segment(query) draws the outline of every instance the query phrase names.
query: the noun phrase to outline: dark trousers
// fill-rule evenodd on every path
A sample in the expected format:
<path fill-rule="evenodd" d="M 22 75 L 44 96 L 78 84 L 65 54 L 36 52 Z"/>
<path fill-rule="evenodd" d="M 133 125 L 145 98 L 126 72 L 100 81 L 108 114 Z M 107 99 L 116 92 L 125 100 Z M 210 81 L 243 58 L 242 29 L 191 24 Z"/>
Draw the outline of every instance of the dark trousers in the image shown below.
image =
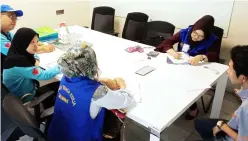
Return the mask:
<path fill-rule="evenodd" d="M 200 120 L 195 120 L 195 128 L 196 130 L 200 135 L 204 141 L 214 141 L 222 138 L 226 136 L 227 135 L 223 132 L 222 131 L 217 134 L 215 138 L 213 135 L 213 128 L 216 126 L 217 122 L 221 119 L 198 119 Z M 225 121 L 227 120 L 222 120 Z"/>
<path fill-rule="evenodd" d="M 115 137 L 111 139 L 107 139 L 103 137 L 103 141 L 120 141 L 121 137 L 121 128 L 123 124 L 119 121 L 118 117 L 111 111 L 106 109 L 105 112 L 105 116 L 103 129 L 103 133 L 106 135 L 108 135 L 113 137 Z"/>
<path fill-rule="evenodd" d="M 196 102 L 188 108 L 191 110 L 192 111 L 197 109 L 197 103 Z"/>

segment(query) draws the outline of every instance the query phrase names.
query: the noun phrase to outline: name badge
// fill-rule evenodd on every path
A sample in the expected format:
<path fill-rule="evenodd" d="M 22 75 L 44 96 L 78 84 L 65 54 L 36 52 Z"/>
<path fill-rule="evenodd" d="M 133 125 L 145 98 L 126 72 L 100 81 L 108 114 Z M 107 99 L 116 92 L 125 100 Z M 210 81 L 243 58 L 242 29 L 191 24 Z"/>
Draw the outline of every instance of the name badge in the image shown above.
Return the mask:
<path fill-rule="evenodd" d="M 190 48 L 191 47 L 187 44 L 184 44 L 182 48 L 182 51 L 187 53 Z"/>

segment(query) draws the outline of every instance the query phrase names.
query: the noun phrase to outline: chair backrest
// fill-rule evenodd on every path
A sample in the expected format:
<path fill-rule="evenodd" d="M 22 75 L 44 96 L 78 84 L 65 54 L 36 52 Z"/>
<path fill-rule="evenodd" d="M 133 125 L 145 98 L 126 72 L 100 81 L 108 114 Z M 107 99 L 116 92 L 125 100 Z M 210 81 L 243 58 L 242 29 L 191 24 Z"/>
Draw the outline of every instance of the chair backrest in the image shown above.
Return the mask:
<path fill-rule="evenodd" d="M 1 106 L 1 133 L 2 135 L 5 131 L 6 130 L 8 129 L 13 122 L 13 121 L 9 119 L 9 118 L 5 113 L 3 110 L 3 106 Z M 9 94 L 9 91 L 8 90 L 2 82 L 1 85 L 1 103 L 3 103 L 3 100 L 5 96 Z"/>
<path fill-rule="evenodd" d="M 221 28 L 216 26 L 214 26 L 213 33 L 219 38 L 215 41 L 215 45 L 213 45 L 210 49 L 209 47 L 209 51 L 214 52 L 218 52 L 216 53 L 220 54 L 221 45 L 224 32 L 225 31 Z"/>
<path fill-rule="evenodd" d="M 12 95 L 6 95 L 3 101 L 3 107 L 4 111 L 19 127 L 25 134 L 36 139 L 45 139 L 45 135 L 39 129 L 39 125 L 35 119 L 26 108 L 27 107 L 24 107 L 22 102 L 14 96 Z"/>
<path fill-rule="evenodd" d="M 151 21 L 147 23 L 147 32 L 146 37 L 162 36 L 167 35 L 171 36 L 173 35 L 175 30 L 175 26 L 172 24 L 168 22 L 162 21 Z"/>
<path fill-rule="evenodd" d="M 175 26 L 172 24 L 168 22 L 162 21 L 151 21 L 147 23 L 147 31 L 145 41 L 145 43 L 153 46 L 157 46 L 158 45 L 163 41 L 169 38 L 173 35 L 175 30 Z"/>
<path fill-rule="evenodd" d="M 93 13 L 91 28 L 91 29 L 102 32 L 107 33 L 114 32 L 114 23 L 115 9 L 114 9 L 111 7 L 101 6 L 103 7 L 98 7 L 94 8 Z"/>
<path fill-rule="evenodd" d="M 143 13 L 137 12 L 133 12 L 135 13 L 128 13 L 125 23 L 122 35 L 122 39 L 123 38 L 134 41 L 140 41 L 145 39 L 146 32 L 146 28 L 148 19 L 148 15 L 147 15 Z"/>

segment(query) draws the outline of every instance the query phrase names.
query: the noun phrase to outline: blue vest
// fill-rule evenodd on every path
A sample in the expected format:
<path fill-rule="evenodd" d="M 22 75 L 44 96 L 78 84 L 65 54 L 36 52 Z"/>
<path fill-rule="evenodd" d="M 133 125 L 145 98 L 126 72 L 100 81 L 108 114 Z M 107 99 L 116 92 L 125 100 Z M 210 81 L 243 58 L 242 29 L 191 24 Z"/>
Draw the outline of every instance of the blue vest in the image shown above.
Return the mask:
<path fill-rule="evenodd" d="M 48 132 L 48 136 L 49 140 L 54 141 L 102 141 L 103 133 L 102 131 L 104 119 L 104 114 L 105 110 L 102 108 L 95 119 L 92 119 L 90 115 L 90 106 L 92 97 L 96 89 L 101 85 L 99 82 L 91 80 L 85 77 L 68 78 L 64 76 L 61 81 L 57 96 L 55 105 L 53 118 L 49 127 Z"/>
<path fill-rule="evenodd" d="M 207 52 L 210 47 L 214 42 L 214 41 L 218 39 L 218 37 L 212 33 L 209 38 L 205 39 L 199 44 L 195 47 L 193 49 L 191 48 L 186 52 L 191 56 L 195 56 L 201 54 L 207 54 Z M 186 44 L 188 44 L 188 39 L 190 32 L 190 31 L 192 27 L 191 27 L 184 29 L 180 30 L 180 39 L 181 43 Z M 182 51 L 182 47 L 179 43 L 178 46 L 178 51 Z"/>

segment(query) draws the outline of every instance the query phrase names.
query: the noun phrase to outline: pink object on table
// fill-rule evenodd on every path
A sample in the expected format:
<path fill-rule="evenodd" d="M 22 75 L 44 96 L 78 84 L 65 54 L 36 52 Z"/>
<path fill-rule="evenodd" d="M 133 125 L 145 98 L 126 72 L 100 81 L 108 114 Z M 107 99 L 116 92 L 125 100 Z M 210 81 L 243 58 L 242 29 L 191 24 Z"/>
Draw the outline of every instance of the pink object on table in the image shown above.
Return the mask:
<path fill-rule="evenodd" d="M 144 52 L 143 48 L 139 46 L 134 46 L 136 47 L 129 47 L 125 50 L 130 53 L 137 52 L 143 53 Z"/>

